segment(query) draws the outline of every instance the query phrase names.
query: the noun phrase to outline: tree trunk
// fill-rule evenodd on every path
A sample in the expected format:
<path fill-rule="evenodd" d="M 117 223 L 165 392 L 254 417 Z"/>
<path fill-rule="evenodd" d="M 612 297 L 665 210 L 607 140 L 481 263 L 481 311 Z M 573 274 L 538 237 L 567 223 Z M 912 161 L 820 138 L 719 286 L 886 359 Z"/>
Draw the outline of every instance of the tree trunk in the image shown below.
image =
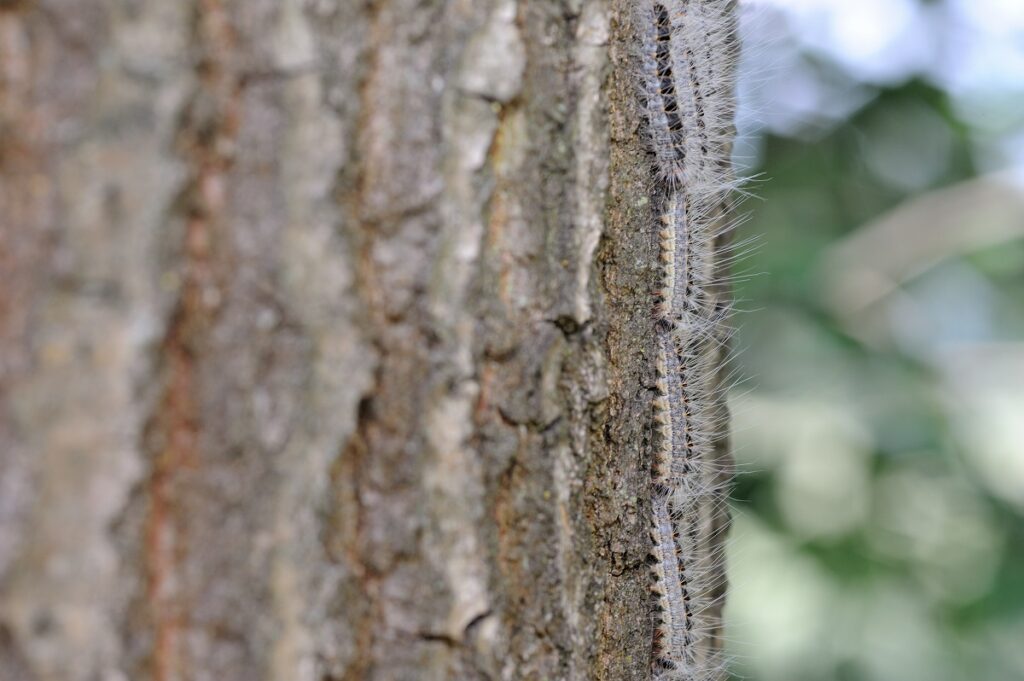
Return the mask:
<path fill-rule="evenodd" d="M 633 78 L 628 0 L 0 0 L 0 676 L 4 681 L 227 680 L 650 679 L 651 631 L 647 569 L 653 329 L 650 310 L 656 255 L 648 196 L 651 179 Z"/>

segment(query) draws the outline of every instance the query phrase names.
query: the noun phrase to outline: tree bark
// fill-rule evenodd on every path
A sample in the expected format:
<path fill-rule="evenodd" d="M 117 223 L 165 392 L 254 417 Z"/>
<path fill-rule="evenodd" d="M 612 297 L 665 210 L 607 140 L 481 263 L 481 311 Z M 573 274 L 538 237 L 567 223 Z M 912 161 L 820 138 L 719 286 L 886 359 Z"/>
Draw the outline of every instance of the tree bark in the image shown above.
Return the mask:
<path fill-rule="evenodd" d="M 632 77 L 627 0 L 182 0 L 0 0 L 0 678 L 9 681 L 217 680 L 650 679 L 651 631 L 646 564 L 653 337 L 650 309 L 655 256 L 648 191 L 651 182 Z"/>

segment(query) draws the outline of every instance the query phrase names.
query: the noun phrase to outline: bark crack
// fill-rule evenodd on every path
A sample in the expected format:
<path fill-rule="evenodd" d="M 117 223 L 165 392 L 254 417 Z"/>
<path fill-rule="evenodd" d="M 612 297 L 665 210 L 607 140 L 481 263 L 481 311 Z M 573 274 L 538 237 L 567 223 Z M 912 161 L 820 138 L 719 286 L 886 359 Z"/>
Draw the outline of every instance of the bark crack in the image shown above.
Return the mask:
<path fill-rule="evenodd" d="M 178 147 L 191 176 L 178 205 L 184 220 L 179 296 L 159 352 L 165 387 L 145 430 L 146 450 L 152 453 L 152 466 L 146 486 L 150 506 L 143 530 L 147 606 L 153 633 L 150 664 L 153 681 L 173 681 L 186 677 L 187 657 L 182 639 L 189 620 L 189 595 L 179 573 L 189 551 L 184 509 L 181 505 L 183 475 L 202 466 L 201 435 L 202 425 L 197 350 L 214 321 L 217 286 L 215 250 L 223 214 L 227 208 L 226 175 L 231 166 L 230 147 L 238 132 L 241 105 L 239 79 L 232 73 L 228 61 L 236 42 L 227 12 L 220 0 L 197 0 L 193 40 L 203 56 L 196 66 L 197 86 L 179 130 Z"/>

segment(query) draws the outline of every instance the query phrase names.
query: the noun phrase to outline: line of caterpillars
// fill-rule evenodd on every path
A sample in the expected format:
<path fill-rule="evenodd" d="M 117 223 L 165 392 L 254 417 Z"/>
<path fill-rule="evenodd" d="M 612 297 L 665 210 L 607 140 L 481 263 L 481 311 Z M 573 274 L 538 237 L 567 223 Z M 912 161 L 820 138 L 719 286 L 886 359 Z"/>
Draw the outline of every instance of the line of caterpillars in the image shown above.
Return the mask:
<path fill-rule="evenodd" d="M 718 373 L 721 363 L 725 307 L 716 291 L 720 213 L 732 188 L 727 154 L 732 127 L 731 79 L 733 40 L 733 3 L 726 0 L 638 0 L 642 71 L 641 86 L 655 168 L 654 205 L 659 209 L 659 287 L 654 300 L 658 341 L 654 408 L 655 448 L 652 463 L 651 565 L 655 616 L 653 662 L 655 679 L 670 681 L 705 681 L 722 677 L 720 626 L 717 615 L 724 583 L 720 536 L 725 500 L 725 477 L 715 461 L 715 443 L 720 435 Z"/>

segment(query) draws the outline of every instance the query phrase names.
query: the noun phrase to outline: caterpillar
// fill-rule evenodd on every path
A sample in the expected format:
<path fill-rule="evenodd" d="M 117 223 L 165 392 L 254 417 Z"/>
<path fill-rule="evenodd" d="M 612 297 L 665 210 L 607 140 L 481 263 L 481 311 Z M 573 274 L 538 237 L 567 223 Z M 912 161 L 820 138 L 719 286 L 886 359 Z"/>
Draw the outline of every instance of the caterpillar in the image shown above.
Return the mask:
<path fill-rule="evenodd" d="M 735 48 L 734 0 L 637 0 L 634 17 L 639 41 L 639 86 L 653 166 L 652 201 L 658 215 L 655 233 L 658 241 L 658 284 L 653 298 L 657 341 L 656 386 L 653 409 L 655 451 L 651 463 L 651 566 L 654 621 L 651 670 L 658 681 L 710 681 L 724 676 L 719 616 L 725 577 L 721 549 L 729 470 L 716 459 L 715 444 L 722 436 L 720 373 L 728 331 L 723 323 L 730 306 L 724 302 L 722 271 L 727 263 L 722 237 L 729 227 L 723 216 L 729 212 L 729 198 L 735 186 L 729 160 L 732 131 Z"/>

